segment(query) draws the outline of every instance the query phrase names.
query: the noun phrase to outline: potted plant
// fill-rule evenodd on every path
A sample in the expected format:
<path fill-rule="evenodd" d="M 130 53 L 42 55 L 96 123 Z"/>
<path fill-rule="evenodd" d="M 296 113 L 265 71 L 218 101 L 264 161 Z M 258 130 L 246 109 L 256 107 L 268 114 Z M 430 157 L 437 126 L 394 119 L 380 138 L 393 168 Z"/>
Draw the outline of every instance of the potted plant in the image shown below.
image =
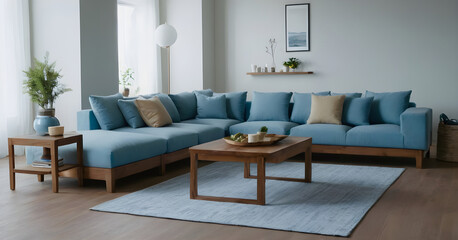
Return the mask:
<path fill-rule="evenodd" d="M 297 68 L 301 63 L 299 59 L 292 57 L 294 58 L 289 58 L 289 61 L 284 63 L 284 65 L 287 64 L 287 65 L 290 69 L 291 72 L 295 72 Z"/>
<path fill-rule="evenodd" d="M 262 126 L 258 132 L 257 133 L 259 136 L 259 141 L 263 141 L 265 137 L 266 133 L 267 135 L 268 128 L 266 126 Z"/>
<path fill-rule="evenodd" d="M 285 72 L 289 72 L 289 62 L 285 61 L 283 64 L 284 68 L 283 66 L 283 71 Z"/>
<path fill-rule="evenodd" d="M 121 85 L 123 89 L 123 93 L 121 94 L 125 97 L 128 97 L 131 89 L 127 88 L 131 86 L 133 81 L 135 80 L 133 76 L 134 73 L 132 69 L 131 68 L 127 68 L 124 72 L 121 72 L 121 79 L 119 80 L 119 84 Z"/>
<path fill-rule="evenodd" d="M 38 135 L 44 135 L 48 134 L 48 127 L 53 126 L 59 126 L 60 124 L 58 120 L 55 116 L 54 102 L 60 95 L 72 90 L 59 83 L 59 80 L 62 76 L 59 71 L 55 71 L 55 62 L 49 64 L 48 60 L 49 54 L 47 52 L 44 58 L 44 62 L 40 62 L 35 57 L 33 64 L 25 73 L 27 78 L 23 84 L 25 92 L 30 96 L 32 101 L 40 106 L 36 119 L 34 120 L 33 127 Z"/>

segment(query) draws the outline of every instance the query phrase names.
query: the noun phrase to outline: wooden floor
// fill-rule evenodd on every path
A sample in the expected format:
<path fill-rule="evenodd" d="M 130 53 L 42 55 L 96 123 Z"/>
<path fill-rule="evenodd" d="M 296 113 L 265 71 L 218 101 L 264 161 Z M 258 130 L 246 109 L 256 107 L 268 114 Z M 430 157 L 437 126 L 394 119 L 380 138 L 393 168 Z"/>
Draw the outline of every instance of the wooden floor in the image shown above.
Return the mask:
<path fill-rule="evenodd" d="M 185 173 L 189 171 L 188 161 L 182 161 L 171 165 L 166 176 L 159 176 L 159 170 L 152 170 L 120 180 L 117 187 L 118 192 L 111 194 L 106 192 L 104 183 L 97 181 L 86 181 L 86 187 L 77 188 L 77 181 L 73 179 L 60 179 L 60 193 L 52 193 L 50 176 L 46 176 L 44 182 L 39 183 L 36 176 L 30 175 L 18 174 L 16 191 L 9 191 L 8 164 L 7 159 L 0 159 L 0 239 L 147 239 L 207 239 L 212 240 L 241 239 L 345 239 L 345 238 L 243 227 L 201 223 L 89 211 L 89 208 L 103 202 L 152 185 Z M 404 240 L 437 239 L 458 239 L 458 164 L 447 163 L 429 159 L 425 160 L 426 169 L 416 169 L 414 159 L 374 158 L 350 156 L 337 156 L 322 155 L 314 157 L 314 162 L 403 167 L 408 168 L 403 174 L 388 190 L 369 212 L 348 239 L 400 239 Z"/>

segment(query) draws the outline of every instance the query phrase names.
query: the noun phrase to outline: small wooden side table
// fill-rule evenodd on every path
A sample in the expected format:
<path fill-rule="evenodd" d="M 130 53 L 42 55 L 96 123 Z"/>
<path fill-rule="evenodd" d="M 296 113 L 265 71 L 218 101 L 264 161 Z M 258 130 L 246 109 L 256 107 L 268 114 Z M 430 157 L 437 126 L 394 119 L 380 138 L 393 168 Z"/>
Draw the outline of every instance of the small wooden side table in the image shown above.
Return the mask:
<path fill-rule="evenodd" d="M 62 136 L 58 136 L 54 137 L 50 136 L 44 136 L 32 135 L 10 138 L 8 138 L 9 152 L 9 160 L 10 186 L 11 190 L 15 190 L 15 173 L 37 174 L 39 182 L 43 182 L 45 174 L 52 174 L 52 184 L 53 192 L 58 193 L 58 182 L 59 172 L 61 172 L 76 168 L 77 172 L 76 176 L 78 180 L 79 186 L 83 186 L 83 144 L 82 135 L 77 133 L 66 133 Z M 28 166 L 17 168 L 15 166 L 15 158 L 14 147 L 15 145 L 30 146 L 42 146 L 45 153 L 50 149 L 51 161 L 51 168 L 40 168 Z M 77 146 L 77 164 L 66 164 L 62 166 L 58 167 L 58 147 L 65 145 L 71 144 L 76 142 Z"/>

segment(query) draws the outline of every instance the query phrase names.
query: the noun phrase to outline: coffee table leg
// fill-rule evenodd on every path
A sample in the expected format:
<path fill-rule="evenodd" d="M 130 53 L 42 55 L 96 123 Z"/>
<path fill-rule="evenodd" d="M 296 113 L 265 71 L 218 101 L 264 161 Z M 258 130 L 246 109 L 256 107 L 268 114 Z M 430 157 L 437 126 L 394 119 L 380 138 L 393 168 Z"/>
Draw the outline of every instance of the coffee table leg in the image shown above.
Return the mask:
<path fill-rule="evenodd" d="M 250 162 L 244 162 L 244 178 L 249 178 L 250 176 Z"/>
<path fill-rule="evenodd" d="M 260 205 L 265 205 L 265 184 L 266 180 L 265 175 L 265 162 L 263 157 L 259 157 L 257 161 L 257 204 Z"/>
<path fill-rule="evenodd" d="M 197 174 L 198 162 L 198 158 L 197 154 L 191 152 L 190 157 L 190 198 L 195 200 L 198 194 L 197 181 Z"/>
<path fill-rule="evenodd" d="M 307 182 L 311 182 L 312 172 L 312 163 L 311 165 L 312 156 L 311 147 L 309 146 L 305 152 L 305 181 Z"/>
<path fill-rule="evenodd" d="M 51 148 L 51 166 L 52 184 L 52 188 L 54 193 L 57 193 L 59 189 L 58 188 L 59 181 L 58 176 L 58 146 L 55 145 L 54 142 Z"/>
<path fill-rule="evenodd" d="M 9 163 L 10 181 L 10 188 L 11 190 L 15 190 L 15 171 L 14 173 L 15 165 L 15 159 L 14 144 L 13 146 L 10 140 L 9 141 Z"/>

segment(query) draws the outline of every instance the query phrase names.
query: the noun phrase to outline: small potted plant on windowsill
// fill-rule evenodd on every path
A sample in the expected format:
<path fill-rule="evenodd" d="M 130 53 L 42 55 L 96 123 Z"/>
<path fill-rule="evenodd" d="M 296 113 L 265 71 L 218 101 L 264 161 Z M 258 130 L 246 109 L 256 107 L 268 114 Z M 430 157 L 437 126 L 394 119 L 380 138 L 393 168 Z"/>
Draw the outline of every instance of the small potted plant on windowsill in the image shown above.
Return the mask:
<path fill-rule="evenodd" d="M 123 93 L 121 94 L 125 97 L 128 97 L 130 93 L 130 89 L 129 88 L 127 88 L 131 86 L 133 81 L 135 80 L 133 76 L 134 73 L 132 69 L 131 68 L 127 68 L 124 72 L 121 73 L 121 78 L 119 81 L 119 85 L 121 85 L 123 89 Z"/>
<path fill-rule="evenodd" d="M 258 132 L 257 133 L 259 136 L 259 141 L 263 141 L 265 137 L 266 133 L 267 135 L 268 128 L 266 126 L 262 126 Z"/>
<path fill-rule="evenodd" d="M 48 134 L 48 127 L 53 126 L 59 126 L 60 124 L 58 120 L 55 116 L 54 102 L 60 95 L 72 90 L 59 83 L 59 80 L 62 76 L 59 71 L 55 71 L 55 62 L 49 64 L 48 59 L 50 53 L 46 53 L 43 63 L 35 59 L 32 67 L 29 68 L 28 71 L 24 71 L 27 77 L 23 84 L 24 90 L 31 98 L 32 102 L 38 104 L 41 108 L 38 112 L 37 116 L 33 123 L 34 129 L 38 135 L 44 135 Z"/>

